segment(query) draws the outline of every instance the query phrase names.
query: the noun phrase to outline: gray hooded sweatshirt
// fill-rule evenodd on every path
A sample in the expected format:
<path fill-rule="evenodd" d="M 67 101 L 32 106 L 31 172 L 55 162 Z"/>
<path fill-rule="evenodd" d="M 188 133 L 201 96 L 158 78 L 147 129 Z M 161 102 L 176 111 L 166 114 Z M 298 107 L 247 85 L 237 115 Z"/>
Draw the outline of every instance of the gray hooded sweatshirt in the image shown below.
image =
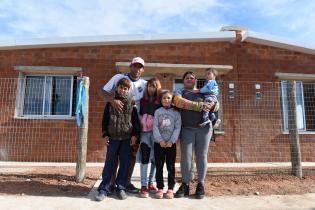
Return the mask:
<path fill-rule="evenodd" d="M 154 115 L 153 132 L 154 142 L 159 143 L 164 140 L 165 141 L 170 141 L 173 143 L 175 143 L 179 136 L 181 128 L 181 118 L 180 113 L 173 108 L 168 108 L 160 107 L 160 108 L 156 110 Z"/>

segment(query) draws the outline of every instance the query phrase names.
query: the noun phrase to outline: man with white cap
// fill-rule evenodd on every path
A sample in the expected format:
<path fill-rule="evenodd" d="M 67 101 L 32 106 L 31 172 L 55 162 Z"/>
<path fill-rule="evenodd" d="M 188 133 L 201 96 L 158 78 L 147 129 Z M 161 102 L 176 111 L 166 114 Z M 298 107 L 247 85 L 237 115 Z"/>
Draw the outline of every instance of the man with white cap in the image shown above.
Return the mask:
<path fill-rule="evenodd" d="M 129 97 L 135 101 L 137 108 L 139 114 L 140 107 L 140 100 L 143 96 L 144 90 L 146 86 L 147 81 L 142 78 L 141 79 L 141 75 L 144 71 L 144 64 L 145 66 L 144 60 L 140 57 L 136 57 L 131 60 L 130 66 L 130 73 L 122 73 L 114 75 L 104 86 L 102 90 L 106 100 L 109 101 L 116 111 L 121 112 L 123 108 L 123 103 L 119 100 L 114 99 L 114 92 L 117 82 L 122 78 L 126 78 L 130 80 L 131 86 L 128 93 Z M 130 165 L 128 173 L 128 182 L 126 187 L 126 191 L 130 193 L 138 193 L 139 189 L 134 186 L 131 182 L 131 178 L 135 164 L 136 160 L 136 155 L 139 145 L 140 144 L 131 145 L 131 158 Z M 111 187 L 113 191 L 113 186 L 115 185 L 114 181 L 116 176 L 116 172 L 112 177 Z"/>
<path fill-rule="evenodd" d="M 122 102 L 118 100 L 114 100 L 114 98 L 112 94 L 112 92 L 115 88 L 115 86 L 118 81 L 119 80 L 124 77 L 128 79 L 129 79 L 132 84 L 132 85 L 129 91 L 129 97 L 135 101 L 138 109 L 139 111 L 140 105 L 140 100 L 143 96 L 144 90 L 146 86 L 147 81 L 142 78 L 141 79 L 141 75 L 144 71 L 144 64 L 145 66 L 144 60 L 140 57 L 137 57 L 133 58 L 130 64 L 130 71 L 129 73 L 119 74 L 114 75 L 107 83 L 103 88 L 103 90 L 106 100 L 111 101 L 112 105 L 117 111 L 121 111 L 123 106 Z"/>

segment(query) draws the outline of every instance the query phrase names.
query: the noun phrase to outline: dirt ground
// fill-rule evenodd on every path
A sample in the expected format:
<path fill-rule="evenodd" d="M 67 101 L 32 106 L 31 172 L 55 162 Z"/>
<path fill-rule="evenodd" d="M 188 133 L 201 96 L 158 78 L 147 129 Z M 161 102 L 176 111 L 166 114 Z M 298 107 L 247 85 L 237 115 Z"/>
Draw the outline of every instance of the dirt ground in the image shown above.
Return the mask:
<path fill-rule="evenodd" d="M 76 183 L 75 178 L 75 167 L 30 167 L 25 171 L 21 170 L 17 170 L 17 168 L 11 168 L 4 172 L 0 173 L 0 195 L 6 194 L 17 195 L 31 195 L 54 196 L 64 196 L 79 197 L 88 195 L 88 194 L 102 172 L 102 168 L 97 167 L 95 168 L 87 168 L 86 174 L 86 178 L 83 183 Z"/>
<path fill-rule="evenodd" d="M 25 170 L 14 168 L 9 168 L 6 170 L 0 170 L 0 195 L 31 195 L 54 196 L 60 196 L 79 197 L 87 195 L 101 174 L 102 168 L 98 167 L 87 167 L 86 178 L 83 183 L 75 183 L 75 168 L 71 167 L 32 167 Z M 207 196 L 260 195 L 277 195 L 296 194 L 315 193 L 315 173 L 308 173 L 301 179 L 285 173 L 266 174 L 261 171 L 258 174 L 253 171 L 243 171 L 237 173 L 234 171 L 223 171 L 219 172 L 210 169 L 207 175 L 205 188 Z M 194 193 L 196 183 L 192 183 L 190 192 Z"/>

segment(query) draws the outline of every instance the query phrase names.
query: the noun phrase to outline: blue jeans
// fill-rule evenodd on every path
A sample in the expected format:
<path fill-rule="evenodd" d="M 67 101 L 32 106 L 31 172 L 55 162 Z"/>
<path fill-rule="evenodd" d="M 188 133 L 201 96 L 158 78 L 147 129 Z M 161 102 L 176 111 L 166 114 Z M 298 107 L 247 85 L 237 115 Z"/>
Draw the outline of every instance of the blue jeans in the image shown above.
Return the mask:
<path fill-rule="evenodd" d="M 215 112 L 209 111 L 211 112 L 203 112 L 203 122 L 207 121 L 208 119 L 212 122 L 216 120 L 217 118 Z"/>
<path fill-rule="evenodd" d="M 131 155 L 130 143 L 130 139 L 119 140 L 111 139 L 109 141 L 109 145 L 107 146 L 107 150 L 105 163 L 102 174 L 102 181 L 98 188 L 99 192 L 106 195 L 110 192 L 109 187 L 111 178 L 117 158 L 118 158 L 119 162 L 119 168 L 117 176 L 115 182 L 117 191 L 124 190 L 126 186 Z"/>
<path fill-rule="evenodd" d="M 147 186 L 148 184 L 148 182 L 153 182 L 155 181 L 156 167 L 154 163 L 154 149 L 153 136 L 153 132 L 142 132 L 140 136 L 140 145 L 141 161 L 140 168 L 141 182 L 141 186 Z M 148 149 L 149 149 L 148 159 L 148 161 L 143 161 L 143 157 L 144 155 L 142 150 L 141 152 L 142 147 L 141 144 L 146 144 Z M 149 181 L 147 176 L 148 172 L 148 168 L 151 161 L 151 164 L 149 176 Z"/>
<path fill-rule="evenodd" d="M 152 161 L 151 164 L 149 176 L 149 178 L 148 180 L 147 173 L 149 165 L 150 164 L 142 164 L 140 165 L 141 181 L 141 186 L 148 186 L 148 183 L 154 182 L 155 181 L 156 167 L 154 163 Z"/>
<path fill-rule="evenodd" d="M 216 120 L 217 118 L 217 114 L 214 113 L 213 110 L 211 110 L 208 112 L 203 111 L 203 122 L 208 121 L 206 120 L 210 120 L 212 122 Z M 217 97 L 215 96 L 206 96 L 205 94 L 205 98 L 204 102 L 212 102 L 217 103 Z"/>

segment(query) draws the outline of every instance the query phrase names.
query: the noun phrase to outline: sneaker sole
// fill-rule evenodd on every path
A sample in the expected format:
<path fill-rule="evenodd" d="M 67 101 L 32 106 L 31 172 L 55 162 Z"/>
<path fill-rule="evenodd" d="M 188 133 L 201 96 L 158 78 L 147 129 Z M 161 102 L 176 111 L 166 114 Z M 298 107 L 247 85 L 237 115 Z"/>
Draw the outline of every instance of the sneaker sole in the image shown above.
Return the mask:
<path fill-rule="evenodd" d="M 117 197 L 119 200 L 123 200 L 127 199 L 127 195 L 126 197 L 118 196 Z"/>
<path fill-rule="evenodd" d="M 173 199 L 175 197 L 173 196 L 165 196 L 166 199 Z"/>
<path fill-rule="evenodd" d="M 103 201 L 106 197 L 101 198 L 97 197 L 96 196 L 94 200 L 98 202 L 99 202 Z"/>
<path fill-rule="evenodd" d="M 140 190 L 136 190 L 132 191 L 130 190 L 126 190 L 127 193 L 136 194 L 140 192 Z"/>
<path fill-rule="evenodd" d="M 174 198 L 181 198 L 188 197 L 190 196 L 186 194 L 182 195 L 176 195 L 175 193 Z"/>
<path fill-rule="evenodd" d="M 155 198 L 158 199 L 162 199 L 164 195 L 164 193 L 160 194 L 155 194 Z"/>
<path fill-rule="evenodd" d="M 140 198 L 148 198 L 150 196 L 147 194 L 140 194 Z"/>
<path fill-rule="evenodd" d="M 204 195 L 195 195 L 195 198 L 198 199 L 203 199 L 204 197 Z"/>
<path fill-rule="evenodd" d="M 121 193 L 116 193 L 117 198 L 120 200 L 124 200 L 128 198 L 129 197 L 125 194 L 127 193 L 119 194 Z"/>

